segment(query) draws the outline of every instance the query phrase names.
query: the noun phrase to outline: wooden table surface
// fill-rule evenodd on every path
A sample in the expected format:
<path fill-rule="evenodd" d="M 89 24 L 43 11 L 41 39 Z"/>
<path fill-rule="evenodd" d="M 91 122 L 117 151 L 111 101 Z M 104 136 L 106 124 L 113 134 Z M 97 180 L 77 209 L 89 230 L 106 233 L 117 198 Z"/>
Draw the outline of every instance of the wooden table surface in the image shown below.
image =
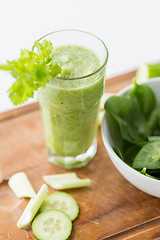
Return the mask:
<path fill-rule="evenodd" d="M 160 200 L 144 193 L 137 189 L 124 179 L 116 169 L 109 158 L 102 141 L 101 134 L 99 128 L 98 137 L 98 152 L 92 161 L 85 167 L 80 169 L 74 170 L 80 178 L 90 177 L 92 183 L 91 187 L 65 191 L 72 194 L 77 200 L 80 206 L 80 214 L 73 224 L 73 230 L 69 240 L 97 240 L 112 239 L 120 240 L 124 239 L 137 240 L 160 239 Z M 4 113 L 0 114 L 0 240 L 17 240 L 36 239 L 33 235 L 30 227 L 26 230 L 19 230 L 16 226 L 17 221 L 28 201 L 27 199 L 18 199 L 8 186 L 8 180 L 13 173 L 20 171 L 24 171 L 28 176 L 32 184 L 37 192 L 43 183 L 42 175 L 59 173 L 72 172 L 72 170 L 68 171 L 53 165 L 47 161 L 47 153 L 44 141 L 44 137 L 42 121 L 40 112 L 37 102 L 30 105 Z M 135 71 L 106 81 L 106 90 L 109 92 L 116 92 L 122 88 L 130 84 Z M 55 191 L 49 187 L 49 193 Z"/>

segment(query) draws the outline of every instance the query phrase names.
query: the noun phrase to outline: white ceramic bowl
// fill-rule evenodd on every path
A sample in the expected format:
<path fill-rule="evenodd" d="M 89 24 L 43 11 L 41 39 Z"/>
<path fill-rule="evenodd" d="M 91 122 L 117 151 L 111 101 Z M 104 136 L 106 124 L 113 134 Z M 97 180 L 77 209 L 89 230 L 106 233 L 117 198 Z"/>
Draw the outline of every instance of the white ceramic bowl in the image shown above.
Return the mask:
<path fill-rule="evenodd" d="M 112 148 L 115 144 L 114 145 L 115 142 L 108 126 L 107 116 L 105 115 L 103 119 L 101 131 L 102 132 L 102 136 L 105 147 L 113 163 L 120 173 L 132 184 L 136 187 L 145 192 L 151 195 L 158 197 L 160 197 L 160 180 L 158 180 L 145 176 L 129 166 L 119 158 Z M 160 107 L 160 77 L 156 78 L 154 78 L 147 81 L 141 84 L 146 84 L 150 86 L 154 92 L 157 99 L 157 101 Z M 126 92 L 134 86 L 132 85 L 131 85 L 126 88 L 123 89 L 116 95 L 121 96 Z"/>

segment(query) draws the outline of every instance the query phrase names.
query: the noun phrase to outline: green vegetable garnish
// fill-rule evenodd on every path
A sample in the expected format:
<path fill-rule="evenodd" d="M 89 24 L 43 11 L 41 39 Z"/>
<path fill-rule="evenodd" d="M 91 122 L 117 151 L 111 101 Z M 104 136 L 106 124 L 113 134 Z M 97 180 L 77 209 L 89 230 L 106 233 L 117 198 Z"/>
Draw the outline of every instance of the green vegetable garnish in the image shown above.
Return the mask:
<path fill-rule="evenodd" d="M 153 178 L 160 179 L 160 108 L 157 103 L 154 93 L 151 88 L 147 85 L 139 85 L 134 81 L 135 86 L 124 95 L 122 96 L 113 96 L 108 99 L 105 104 L 105 107 L 107 115 L 108 123 L 112 137 L 115 143 L 113 149 L 120 158 L 130 166 L 144 174 L 145 169 L 147 168 L 147 174 L 145 171 L 145 176 L 152 176 Z"/>
<path fill-rule="evenodd" d="M 50 80 L 55 78 L 55 76 L 61 72 L 61 68 L 56 63 L 52 61 L 53 47 L 50 41 L 45 40 L 41 43 L 35 40 L 34 45 L 34 51 L 26 50 L 27 49 L 21 50 L 21 54 L 19 60 L 7 61 L 7 65 L 0 65 L 0 69 L 10 71 L 11 74 L 16 80 L 13 85 L 9 88 L 8 93 L 9 91 L 9 96 L 14 105 L 21 104 L 28 100 L 29 97 L 33 97 L 34 93 L 38 88 L 43 87 L 43 89 Z"/>

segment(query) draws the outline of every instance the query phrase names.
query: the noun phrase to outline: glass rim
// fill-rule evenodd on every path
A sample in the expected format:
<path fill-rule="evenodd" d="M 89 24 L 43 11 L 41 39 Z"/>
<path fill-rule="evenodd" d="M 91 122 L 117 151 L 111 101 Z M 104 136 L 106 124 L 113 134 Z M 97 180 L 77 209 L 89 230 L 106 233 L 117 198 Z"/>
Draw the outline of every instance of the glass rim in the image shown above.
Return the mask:
<path fill-rule="evenodd" d="M 106 55 L 105 60 L 97 70 L 92 73 L 82 76 L 73 78 L 66 78 L 56 77 L 57 80 L 78 80 L 87 78 L 92 76 L 101 71 L 106 65 L 108 61 L 108 49 L 104 42 L 100 38 L 93 34 L 86 31 L 74 29 L 62 29 L 64 30 L 59 30 L 51 32 L 47 34 L 46 34 L 37 40 L 39 41 L 48 36 L 55 33 L 64 32 L 79 32 L 90 35 L 90 36 L 94 37 L 101 42 L 104 47 L 106 51 Z M 32 50 L 34 49 L 35 45 L 33 45 Z"/>

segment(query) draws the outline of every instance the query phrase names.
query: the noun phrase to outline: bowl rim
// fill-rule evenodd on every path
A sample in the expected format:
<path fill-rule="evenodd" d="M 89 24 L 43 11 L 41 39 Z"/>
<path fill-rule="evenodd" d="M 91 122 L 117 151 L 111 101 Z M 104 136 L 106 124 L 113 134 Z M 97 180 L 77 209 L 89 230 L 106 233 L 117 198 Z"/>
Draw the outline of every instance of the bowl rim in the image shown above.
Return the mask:
<path fill-rule="evenodd" d="M 119 161 L 126 167 L 132 171 L 136 174 L 137 174 L 143 178 L 149 181 L 156 182 L 156 183 L 160 183 L 160 180 L 148 177 L 148 176 L 141 174 L 141 173 L 130 166 L 121 159 L 119 157 L 114 151 L 110 143 L 108 137 L 106 132 L 105 137 L 104 135 L 104 128 L 106 115 L 106 111 L 105 113 L 102 122 L 101 128 L 101 132 L 102 138 L 105 148 L 106 148 L 106 145 L 113 156 L 116 162 L 117 160 Z M 139 83 L 137 84 L 144 85 L 148 85 L 148 82 L 157 83 L 159 82 L 160 85 L 160 77 L 154 77 L 156 78 L 151 78 L 141 83 Z M 122 89 L 115 95 L 120 96 L 121 96 L 129 90 L 133 88 L 134 86 L 134 84 L 130 84 L 130 85 Z M 113 163 L 113 161 L 110 157 L 109 155 L 109 157 Z M 108 150 L 106 149 L 107 151 L 108 153 Z"/>

